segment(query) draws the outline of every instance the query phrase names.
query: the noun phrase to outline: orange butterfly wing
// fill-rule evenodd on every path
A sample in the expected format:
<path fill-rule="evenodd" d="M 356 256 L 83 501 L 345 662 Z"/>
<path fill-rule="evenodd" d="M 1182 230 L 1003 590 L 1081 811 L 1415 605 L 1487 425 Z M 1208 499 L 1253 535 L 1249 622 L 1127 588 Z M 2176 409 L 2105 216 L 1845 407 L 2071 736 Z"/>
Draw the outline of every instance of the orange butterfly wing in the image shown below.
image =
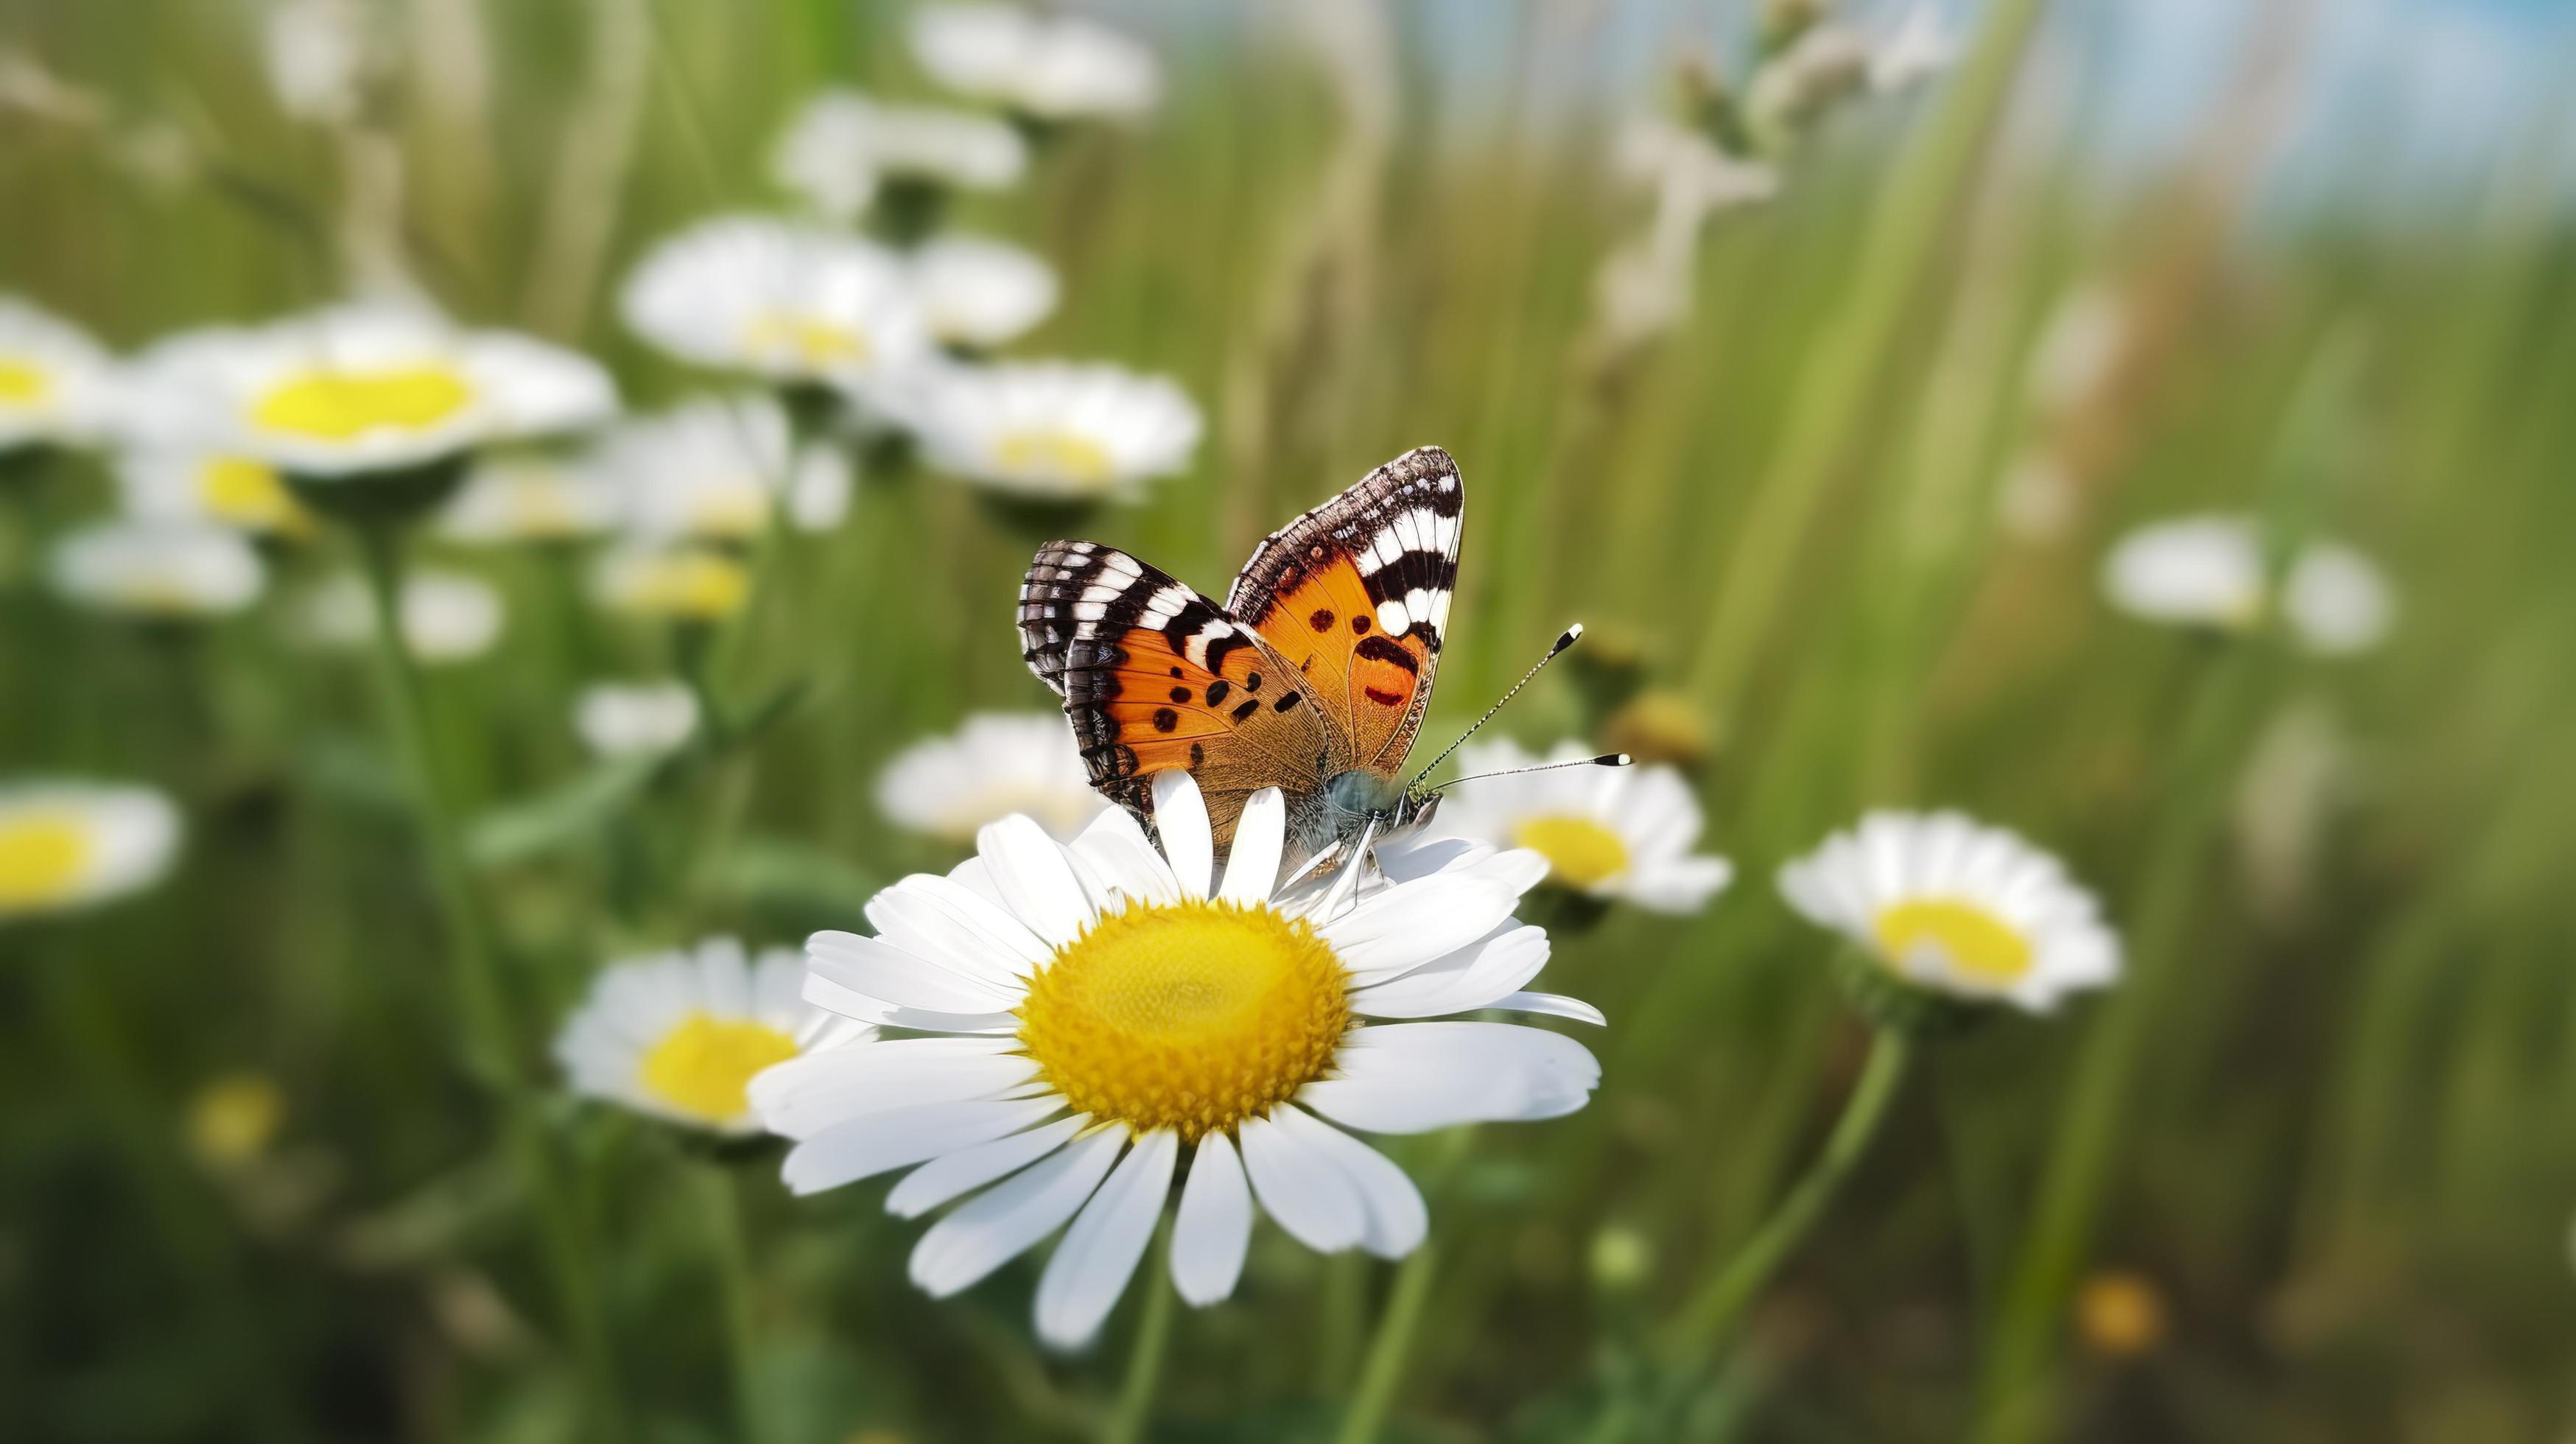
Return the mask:
<path fill-rule="evenodd" d="M 1463 486 L 1453 459 L 1439 447 L 1422 447 L 1379 467 L 1347 490 L 1268 537 L 1255 551 L 1228 595 L 1226 612 L 1251 627 L 1311 685 L 1345 736 L 1354 762 L 1390 776 L 1400 769 L 1427 712 L 1455 584 L 1463 520 Z"/>

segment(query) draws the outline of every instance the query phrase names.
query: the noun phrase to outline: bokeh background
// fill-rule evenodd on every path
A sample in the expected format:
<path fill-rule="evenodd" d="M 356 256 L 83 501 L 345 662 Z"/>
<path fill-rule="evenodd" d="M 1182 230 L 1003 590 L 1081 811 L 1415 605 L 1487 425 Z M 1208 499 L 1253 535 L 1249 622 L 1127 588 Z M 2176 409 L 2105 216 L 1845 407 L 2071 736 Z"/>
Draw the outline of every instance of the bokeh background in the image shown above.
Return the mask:
<path fill-rule="evenodd" d="M 643 787 L 586 756 L 569 715 L 586 683 L 667 669 L 665 631 L 593 611 L 561 550 L 432 548 L 506 599 L 498 643 L 431 676 L 432 741 L 459 780 L 530 1059 L 603 962 L 725 931 L 766 946 L 855 921 L 873 888 L 962 855 L 880 811 L 879 769 L 974 710 L 1043 710 L 1009 624 L 1030 550 L 1064 529 L 1130 548 L 1214 593 L 1261 534 L 1408 446 L 1445 445 L 1468 480 L 1468 543 L 1430 739 L 1453 736 L 1572 619 L 1593 635 L 1495 724 L 1534 746 L 1577 737 L 1687 770 L 1737 883 L 1692 916 L 1567 907 L 1546 984 L 1602 1006 L 1600 1094 L 1572 1119 L 1394 1147 L 1430 1193 L 1439 1257 L 1381 1438 L 2542 1440 L 2568 1437 L 2576 1069 L 2569 807 L 2576 799 L 2576 249 L 2575 21 L 2548 0 L 1950 0 L 1917 74 L 1819 81 L 1742 132 L 1759 73 L 1811 22 L 1894 44 L 1901 8 L 1618 1 L 1333 4 L 1080 6 L 1156 54 L 1161 100 L 1136 119 L 1062 127 L 1014 187 L 955 196 L 951 219 L 1044 256 L 1062 300 L 1004 355 L 1092 358 L 1174 378 L 1207 422 L 1187 465 L 1121 505 L 1033 508 L 860 445 L 847 519 L 761 554 L 770 599 L 723 636 L 722 685 L 779 711 L 747 745 Z M 187 818 L 172 875 L 114 908 L 0 934 L 0 1396 L 21 1439 L 565 1439 L 580 1429 L 573 1374 L 488 1100 L 459 1056 L 437 908 L 366 658 L 311 651 L 292 624 L 299 587 L 348 569 L 340 537 L 268 544 L 268 596 L 218 625 L 141 625 L 70 604 L 43 583 L 50 538 L 116 506 L 107 452 L 83 448 L 0 482 L 0 775 L 79 773 L 160 787 Z M 373 66 L 360 110 L 321 122 L 281 107 L 255 0 L 0 0 L 0 284 L 116 347 L 330 303 L 392 268 L 453 315 L 582 347 L 642 410 L 710 388 L 619 323 L 615 287 L 654 240 L 717 212 L 798 210 L 768 164 L 780 129 L 822 87 L 948 104 L 905 45 L 906 7 L 841 0 L 358 0 Z M 654 1123 L 558 1095 L 543 1124 L 573 1171 L 631 1438 L 738 1438 L 730 1392 L 750 1378 L 781 1441 L 1082 1437 L 1116 1394 L 1132 1296 L 1090 1355 L 1053 1358 L 1027 1336 L 1028 1264 L 948 1303 L 914 1293 L 880 1183 L 791 1200 L 759 1144 L 738 1145 L 753 1358 L 732 1359 L 692 1149 Z M 2119 988 L 1941 1040 L 1825 1221 L 1669 1413 L 1657 1331 L 1815 1154 L 1866 1040 L 1826 967 L 1834 945 L 1777 900 L 1772 869 L 1873 806 L 1955 806 L 2022 831 L 2098 891 L 2129 952 Z M 1263 1239 L 1236 1300 L 1185 1322 L 1160 1385 L 1158 1438 L 1327 1439 L 1343 1428 L 1394 1270 Z M 2322 657 L 2271 625 L 2186 629 L 2122 614 L 2101 585 L 2104 555 L 2133 526 L 2213 510 L 2358 548 L 2395 598 L 2384 637 Z M 1771 167 L 1765 196 L 1694 195 L 1638 129 L 1651 116 Z"/>

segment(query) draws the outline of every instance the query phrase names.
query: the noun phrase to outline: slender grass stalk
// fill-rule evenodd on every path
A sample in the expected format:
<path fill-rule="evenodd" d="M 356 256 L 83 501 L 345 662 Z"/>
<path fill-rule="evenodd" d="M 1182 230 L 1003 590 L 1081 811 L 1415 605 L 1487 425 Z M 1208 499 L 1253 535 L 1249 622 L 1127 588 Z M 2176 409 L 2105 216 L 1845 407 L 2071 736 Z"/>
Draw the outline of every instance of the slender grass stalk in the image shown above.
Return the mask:
<path fill-rule="evenodd" d="M 1438 1247 L 1428 1239 L 1400 1267 L 1379 1324 L 1372 1337 L 1357 1386 L 1337 1437 L 1338 1444 L 1371 1444 L 1382 1429 L 1409 1361 L 1412 1344 L 1436 1273 Z"/>
<path fill-rule="evenodd" d="M 718 1161 L 707 1159 L 693 1161 L 718 1281 L 739 1438 L 746 1444 L 767 1444 L 775 1438 L 759 1379 L 760 1350 L 750 1252 L 735 1170 Z"/>
<path fill-rule="evenodd" d="M 1883 1026 L 1877 1031 L 1868 1060 L 1816 1162 L 1754 1234 L 1696 1290 L 1666 1330 L 1663 1342 L 1667 1355 L 1678 1363 L 1699 1359 L 1722 1342 L 1786 1260 L 1813 1229 L 1872 1141 L 1907 1069 L 1912 1044 L 1902 1030 Z"/>
<path fill-rule="evenodd" d="M 1127 1368 L 1114 1408 L 1100 1431 L 1104 1444 L 1136 1444 L 1145 1437 L 1152 1416 L 1169 1346 L 1176 1290 L 1170 1280 L 1168 1265 L 1159 1270 L 1151 1266 L 1156 1257 L 1168 1257 L 1172 1224 L 1170 1210 L 1166 1210 L 1157 1227 L 1157 1246 L 1148 1250 L 1144 1282 L 1144 1311 L 1131 1347 Z"/>
<path fill-rule="evenodd" d="M 581 1241 L 577 1208 L 545 1135 L 538 1099 L 517 1044 L 487 922 L 474 892 L 451 797 L 429 731 L 425 683 L 402 633 L 403 538 L 396 523 L 369 520 L 355 527 L 374 607 L 378 648 L 387 690 L 389 726 L 413 773 L 424 846 L 450 937 L 447 952 L 471 1070 L 494 1091 L 502 1111 L 505 1148 L 513 1168 L 537 1209 L 541 1243 L 582 1380 L 591 1434 L 604 1440 L 624 1437 L 622 1414 L 609 1352 L 604 1313 Z"/>

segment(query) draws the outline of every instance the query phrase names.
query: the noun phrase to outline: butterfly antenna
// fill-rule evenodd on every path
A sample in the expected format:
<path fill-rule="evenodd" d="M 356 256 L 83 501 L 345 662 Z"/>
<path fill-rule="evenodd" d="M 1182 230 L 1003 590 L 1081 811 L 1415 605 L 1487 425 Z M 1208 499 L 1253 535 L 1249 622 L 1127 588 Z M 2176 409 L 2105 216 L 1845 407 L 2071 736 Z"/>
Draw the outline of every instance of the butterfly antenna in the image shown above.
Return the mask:
<path fill-rule="evenodd" d="M 1569 626 L 1557 639 L 1549 651 L 1530 668 L 1493 704 L 1455 740 L 1418 773 L 1407 787 L 1408 791 L 1417 786 L 1461 747 L 1557 657 L 1572 647 L 1585 632 L 1580 622 Z"/>
<path fill-rule="evenodd" d="M 1586 766 L 1625 767 L 1633 764 L 1633 756 L 1623 752 L 1532 765 L 1461 777 L 1443 785 L 1443 792 L 1466 782 Z"/>

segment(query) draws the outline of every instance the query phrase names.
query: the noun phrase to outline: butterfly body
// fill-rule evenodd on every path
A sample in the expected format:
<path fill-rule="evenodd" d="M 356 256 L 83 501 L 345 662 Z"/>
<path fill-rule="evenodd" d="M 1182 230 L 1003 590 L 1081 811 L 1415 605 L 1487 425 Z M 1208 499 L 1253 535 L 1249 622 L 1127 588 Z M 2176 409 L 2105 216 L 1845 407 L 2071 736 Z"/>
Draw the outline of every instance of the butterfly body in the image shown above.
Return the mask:
<path fill-rule="evenodd" d="M 1400 773 L 1428 707 L 1455 583 L 1464 494 L 1454 461 L 1437 447 L 1408 452 L 1263 541 L 1220 604 L 1122 551 L 1085 541 L 1054 541 L 1039 551 L 1021 588 L 1018 617 L 1025 661 L 1061 698 L 1095 788 L 1140 816 L 1150 817 L 1153 775 L 1177 768 L 1192 774 L 1207 802 L 1220 851 L 1226 849 L 1245 800 L 1264 787 L 1278 787 L 1289 802 L 1289 868 L 1356 840 L 1374 821 L 1380 838 L 1421 820 L 1432 798 L 1406 789 Z"/>

